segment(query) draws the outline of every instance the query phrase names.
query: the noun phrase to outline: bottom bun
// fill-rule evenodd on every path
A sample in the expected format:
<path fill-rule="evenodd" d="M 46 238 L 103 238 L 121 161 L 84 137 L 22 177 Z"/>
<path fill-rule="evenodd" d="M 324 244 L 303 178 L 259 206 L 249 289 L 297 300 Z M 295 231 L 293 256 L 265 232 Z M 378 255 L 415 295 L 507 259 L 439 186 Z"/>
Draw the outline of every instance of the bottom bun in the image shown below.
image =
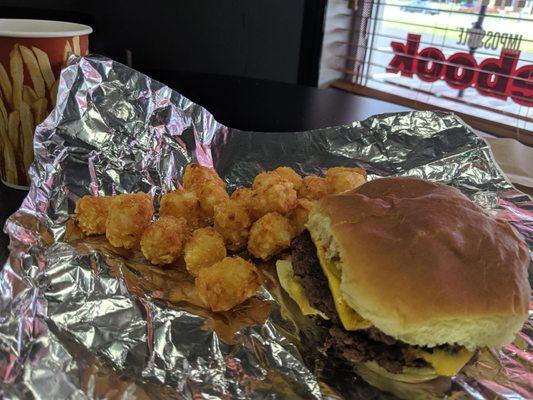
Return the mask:
<path fill-rule="evenodd" d="M 394 374 L 387 371 L 374 362 L 368 362 L 356 366 L 356 372 L 364 381 L 382 391 L 391 393 L 401 399 L 417 399 L 442 398 L 451 388 L 451 379 L 448 377 L 438 376 L 432 368 L 404 368 L 404 372 L 400 374 Z"/>
<path fill-rule="evenodd" d="M 422 368 L 404 367 L 403 372 L 398 374 L 390 372 L 383 368 L 373 361 L 365 362 L 364 366 L 373 372 L 385 378 L 401 382 L 410 383 L 417 383 L 426 382 L 438 378 L 439 376 L 432 367 L 428 367 Z"/>

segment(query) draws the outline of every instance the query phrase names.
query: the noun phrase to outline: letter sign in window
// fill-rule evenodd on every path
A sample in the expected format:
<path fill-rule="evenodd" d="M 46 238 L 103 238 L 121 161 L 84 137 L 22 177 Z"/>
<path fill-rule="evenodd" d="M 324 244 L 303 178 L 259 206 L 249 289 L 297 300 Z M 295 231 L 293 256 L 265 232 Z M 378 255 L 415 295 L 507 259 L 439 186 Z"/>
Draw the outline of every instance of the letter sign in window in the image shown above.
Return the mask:
<path fill-rule="evenodd" d="M 420 79 L 427 82 L 432 82 L 436 81 L 440 79 L 443 73 L 445 57 L 442 51 L 437 48 L 429 47 L 424 49 L 420 52 L 417 64 L 417 74 Z"/>

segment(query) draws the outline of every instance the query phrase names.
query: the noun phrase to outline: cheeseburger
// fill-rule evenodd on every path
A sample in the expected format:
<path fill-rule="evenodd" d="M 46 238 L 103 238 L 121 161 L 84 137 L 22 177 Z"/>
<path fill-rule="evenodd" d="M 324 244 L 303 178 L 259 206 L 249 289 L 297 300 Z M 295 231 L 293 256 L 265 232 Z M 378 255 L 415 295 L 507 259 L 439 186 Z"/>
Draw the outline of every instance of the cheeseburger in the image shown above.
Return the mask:
<path fill-rule="evenodd" d="M 376 373 L 400 381 L 413 383 L 456 374 L 471 358 L 477 349 L 484 347 L 499 347 L 510 342 L 527 318 L 530 289 L 527 275 L 528 249 L 519 235 L 507 222 L 491 217 L 457 190 L 449 186 L 411 178 L 384 178 L 367 183 L 355 190 L 325 197 L 319 201 L 309 218 L 306 231 L 292 241 L 291 248 L 291 261 L 280 261 L 277 266 L 281 284 L 305 314 L 313 314 L 324 320 L 330 335 L 325 345 L 328 353 L 353 366 L 362 365 Z"/>

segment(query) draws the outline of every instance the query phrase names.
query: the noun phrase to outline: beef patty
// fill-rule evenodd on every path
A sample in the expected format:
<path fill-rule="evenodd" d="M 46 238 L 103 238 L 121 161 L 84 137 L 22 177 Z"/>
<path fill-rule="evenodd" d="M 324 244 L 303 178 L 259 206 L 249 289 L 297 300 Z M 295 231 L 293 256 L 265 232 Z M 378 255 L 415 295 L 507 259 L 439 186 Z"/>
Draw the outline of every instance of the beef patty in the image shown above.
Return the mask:
<path fill-rule="evenodd" d="M 335 323 L 340 323 L 329 287 L 328 281 L 324 275 L 316 252 L 316 248 L 311 238 L 309 231 L 305 230 L 291 241 L 291 253 L 292 265 L 294 273 L 300 280 L 304 288 L 311 307 L 312 306 L 326 315 Z"/>
<path fill-rule="evenodd" d="M 404 351 L 409 345 L 383 333 L 375 327 L 354 331 L 346 331 L 340 322 L 328 284 L 327 279 L 324 275 L 317 256 L 316 248 L 308 231 L 307 230 L 292 240 L 291 247 L 293 271 L 300 281 L 311 305 L 328 316 L 330 337 L 326 343 L 326 347 L 328 352 L 348 363 L 355 363 L 373 360 L 391 373 L 401 373 L 404 367 L 423 367 L 429 364 L 423 359 L 406 357 Z"/>

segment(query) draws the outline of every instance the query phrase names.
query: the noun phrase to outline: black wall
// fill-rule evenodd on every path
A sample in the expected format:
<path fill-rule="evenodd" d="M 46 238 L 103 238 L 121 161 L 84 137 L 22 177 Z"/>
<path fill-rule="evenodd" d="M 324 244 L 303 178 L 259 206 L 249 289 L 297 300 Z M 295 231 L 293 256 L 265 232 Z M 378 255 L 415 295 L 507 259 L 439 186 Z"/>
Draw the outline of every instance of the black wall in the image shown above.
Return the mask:
<path fill-rule="evenodd" d="M 307 31 L 315 29 L 316 19 L 304 26 L 304 15 L 309 15 L 309 6 L 326 2 L 317 0 L 132 0 L 90 0 L 78 1 L 56 0 L 0 0 L 0 17 L 59 19 L 81 22 L 91 25 L 94 31 L 90 38 L 91 51 L 103 54 L 122 62 L 126 63 L 126 48 L 132 52 L 132 64 L 134 68 L 146 72 L 151 70 L 190 71 L 248 77 L 286 82 L 312 84 L 309 69 L 315 69 L 312 53 L 316 53 L 316 38 Z M 309 42 L 304 46 L 306 54 L 299 52 L 307 36 L 313 37 L 313 49 L 309 51 Z M 322 26 L 316 26 L 317 31 L 321 31 Z"/>

